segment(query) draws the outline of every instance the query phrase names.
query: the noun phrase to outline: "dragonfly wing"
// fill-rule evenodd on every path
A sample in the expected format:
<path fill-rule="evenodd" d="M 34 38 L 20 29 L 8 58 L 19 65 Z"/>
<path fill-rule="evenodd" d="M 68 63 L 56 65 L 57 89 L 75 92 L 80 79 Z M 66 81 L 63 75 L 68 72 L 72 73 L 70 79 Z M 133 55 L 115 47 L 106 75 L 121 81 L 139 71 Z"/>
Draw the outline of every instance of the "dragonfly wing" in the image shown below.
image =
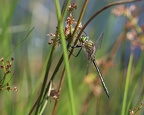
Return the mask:
<path fill-rule="evenodd" d="M 98 49 L 101 47 L 103 36 L 104 33 L 102 32 L 96 41 L 95 45 L 97 50 Z"/>
<path fill-rule="evenodd" d="M 90 60 L 88 60 L 86 71 L 86 75 L 88 75 L 89 69 Z"/>

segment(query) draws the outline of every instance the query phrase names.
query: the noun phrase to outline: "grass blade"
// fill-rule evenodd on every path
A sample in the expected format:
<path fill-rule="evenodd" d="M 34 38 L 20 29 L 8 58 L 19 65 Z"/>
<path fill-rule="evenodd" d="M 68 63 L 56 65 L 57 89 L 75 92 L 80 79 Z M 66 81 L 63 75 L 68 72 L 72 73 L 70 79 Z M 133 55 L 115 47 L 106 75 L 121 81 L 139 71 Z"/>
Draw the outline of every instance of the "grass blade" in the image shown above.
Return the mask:
<path fill-rule="evenodd" d="M 133 55 L 131 52 L 128 66 L 128 70 L 127 73 L 125 86 L 124 93 L 124 97 L 122 107 L 122 111 L 121 115 L 125 115 L 126 109 L 126 104 L 127 100 L 128 90 L 130 79 L 131 72 L 133 59 Z"/>
<path fill-rule="evenodd" d="M 71 77 L 69 64 L 68 59 L 67 50 L 66 46 L 65 37 L 63 30 L 63 20 L 60 19 L 62 19 L 60 9 L 60 5 L 58 1 L 56 0 L 55 1 L 56 9 L 57 12 L 57 16 L 59 24 L 59 28 L 58 28 L 60 33 L 62 45 L 63 51 L 64 61 L 66 70 L 67 78 L 67 82 L 69 94 L 71 107 L 72 111 L 72 115 L 76 115 L 75 108 L 74 99 L 72 86 Z"/>

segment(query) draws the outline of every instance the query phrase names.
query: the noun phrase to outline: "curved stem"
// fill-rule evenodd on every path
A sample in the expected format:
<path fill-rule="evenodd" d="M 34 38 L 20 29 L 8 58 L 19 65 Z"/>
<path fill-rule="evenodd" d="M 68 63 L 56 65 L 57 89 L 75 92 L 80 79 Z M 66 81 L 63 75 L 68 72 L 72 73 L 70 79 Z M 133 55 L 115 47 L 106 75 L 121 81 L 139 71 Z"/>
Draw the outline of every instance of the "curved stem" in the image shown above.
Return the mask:
<path fill-rule="evenodd" d="M 98 11 L 92 16 L 91 17 L 85 24 L 81 30 L 77 37 L 78 40 L 83 31 L 90 22 L 99 14 L 110 7 L 113 6 L 122 4 L 134 2 L 143 1 L 141 0 L 129 0 L 125 1 L 119 1 L 111 3 L 104 7 Z"/>

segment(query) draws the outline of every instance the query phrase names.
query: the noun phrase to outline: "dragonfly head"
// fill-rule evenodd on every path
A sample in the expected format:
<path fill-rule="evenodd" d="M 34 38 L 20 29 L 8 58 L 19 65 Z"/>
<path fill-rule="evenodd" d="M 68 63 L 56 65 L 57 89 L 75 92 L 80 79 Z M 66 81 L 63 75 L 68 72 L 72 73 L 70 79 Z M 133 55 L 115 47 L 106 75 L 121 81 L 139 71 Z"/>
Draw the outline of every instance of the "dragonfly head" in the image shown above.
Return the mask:
<path fill-rule="evenodd" d="M 80 41 L 83 43 L 90 38 L 88 37 L 90 36 L 85 35 L 82 35 Z"/>

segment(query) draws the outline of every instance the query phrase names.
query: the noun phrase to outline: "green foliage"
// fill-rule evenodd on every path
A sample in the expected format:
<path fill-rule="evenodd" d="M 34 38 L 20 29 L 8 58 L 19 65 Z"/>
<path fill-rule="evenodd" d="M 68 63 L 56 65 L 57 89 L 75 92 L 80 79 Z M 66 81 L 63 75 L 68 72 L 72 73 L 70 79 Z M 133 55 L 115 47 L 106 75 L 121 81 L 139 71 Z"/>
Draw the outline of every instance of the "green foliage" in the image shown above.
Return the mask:
<path fill-rule="evenodd" d="M 0 5 L 0 60 L 1 64 L 0 73 L 0 114 L 5 115 L 45 114 L 68 115 L 120 115 L 135 114 L 144 115 L 144 98 L 143 94 L 144 88 L 144 55 L 143 48 L 144 44 L 143 25 L 136 22 L 136 16 L 141 20 L 143 8 L 139 7 L 139 2 L 141 5 L 144 1 L 132 3 L 132 7 L 123 5 L 116 7 L 111 7 L 116 5 L 131 2 L 136 0 L 122 1 L 110 3 L 106 1 L 77 1 L 74 3 L 67 1 L 62 2 L 57 0 L 53 1 L 49 0 L 39 1 L 1 0 Z M 73 49 L 69 46 L 79 44 L 79 38 L 85 31 L 92 41 L 96 41 L 101 32 L 104 32 L 103 40 L 101 45 L 101 49 L 96 51 L 96 60 L 103 76 L 110 94 L 109 98 L 106 96 L 99 79 L 98 74 L 92 64 L 90 64 L 89 74 L 85 77 L 87 62 L 87 60 L 83 52 L 76 58 L 71 55 L 78 53 L 78 49 Z M 121 17 L 114 17 L 114 15 L 121 15 Z M 49 32 L 49 36 L 45 36 L 48 34 Z M 9 59 L 13 57 L 11 61 Z"/>

